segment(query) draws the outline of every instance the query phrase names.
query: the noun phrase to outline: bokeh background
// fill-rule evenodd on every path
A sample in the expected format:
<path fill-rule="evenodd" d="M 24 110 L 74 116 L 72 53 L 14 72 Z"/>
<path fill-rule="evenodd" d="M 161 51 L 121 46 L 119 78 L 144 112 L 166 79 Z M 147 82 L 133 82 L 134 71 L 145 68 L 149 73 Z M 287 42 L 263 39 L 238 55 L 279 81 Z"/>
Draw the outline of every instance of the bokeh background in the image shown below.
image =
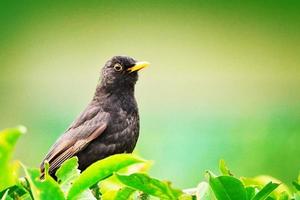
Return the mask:
<path fill-rule="evenodd" d="M 164 1 L 95 1 L 18 1 L 1 1 L 0 16 L 0 128 L 11 127 L 22 124 L 28 127 L 29 133 L 22 137 L 18 145 L 15 157 L 30 166 L 37 166 L 55 140 L 84 108 L 91 98 L 98 80 L 101 67 L 113 55 L 126 54 L 141 60 L 149 61 L 152 65 L 140 73 L 140 79 L 136 87 L 136 96 L 139 104 L 141 119 L 141 133 L 136 150 L 142 157 L 156 161 L 150 174 L 159 178 L 172 180 L 176 186 L 185 188 L 193 186 L 203 179 L 205 170 L 209 169 L 216 172 L 219 159 L 224 158 L 235 175 L 251 176 L 266 174 L 274 176 L 288 183 L 296 178 L 300 167 L 300 40 L 300 16 L 297 1 Z"/>

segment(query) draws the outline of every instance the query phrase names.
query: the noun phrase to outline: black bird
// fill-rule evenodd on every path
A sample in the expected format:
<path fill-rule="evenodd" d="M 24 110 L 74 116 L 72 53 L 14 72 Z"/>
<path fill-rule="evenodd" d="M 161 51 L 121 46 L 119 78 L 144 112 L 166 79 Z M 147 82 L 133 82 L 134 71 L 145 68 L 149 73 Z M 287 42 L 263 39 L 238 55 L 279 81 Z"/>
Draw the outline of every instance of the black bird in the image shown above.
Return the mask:
<path fill-rule="evenodd" d="M 49 174 L 54 177 L 56 171 L 64 161 L 76 155 L 79 160 L 79 169 L 83 170 L 96 161 L 111 155 L 121 153 L 131 153 L 135 147 L 139 134 L 139 117 L 137 104 L 134 95 L 134 88 L 138 78 L 138 71 L 146 67 L 150 64 L 146 62 L 138 62 L 133 58 L 125 56 L 116 56 L 107 61 L 102 70 L 102 77 L 96 89 L 95 95 L 84 111 L 78 117 L 53 145 L 40 166 L 42 173 L 44 172 L 44 163 L 46 160 L 50 163 Z"/>

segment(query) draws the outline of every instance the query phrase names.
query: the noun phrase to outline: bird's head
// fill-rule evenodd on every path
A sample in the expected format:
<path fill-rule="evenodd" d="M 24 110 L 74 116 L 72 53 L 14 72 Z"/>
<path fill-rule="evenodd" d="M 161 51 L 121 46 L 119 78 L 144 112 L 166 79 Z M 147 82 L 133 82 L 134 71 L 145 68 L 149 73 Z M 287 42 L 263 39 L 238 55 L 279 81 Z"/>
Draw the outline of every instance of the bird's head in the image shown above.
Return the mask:
<path fill-rule="evenodd" d="M 115 56 L 108 60 L 102 70 L 102 74 L 101 83 L 102 86 L 107 87 L 114 89 L 119 89 L 128 87 L 133 87 L 138 79 L 138 73 L 137 73 L 139 70 L 149 66 L 149 62 L 139 62 L 132 58 L 127 56 Z"/>

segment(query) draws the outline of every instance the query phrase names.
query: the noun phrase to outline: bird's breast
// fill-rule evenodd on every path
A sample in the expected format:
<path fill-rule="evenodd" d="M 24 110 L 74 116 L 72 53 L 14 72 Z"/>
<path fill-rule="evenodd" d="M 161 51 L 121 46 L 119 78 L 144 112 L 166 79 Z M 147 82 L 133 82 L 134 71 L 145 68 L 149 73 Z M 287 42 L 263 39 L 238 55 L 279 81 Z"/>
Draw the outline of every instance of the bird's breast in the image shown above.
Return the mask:
<path fill-rule="evenodd" d="M 113 146 L 120 151 L 124 152 L 128 152 L 132 151 L 135 145 L 139 135 L 139 117 L 137 105 L 136 101 L 133 95 L 117 95 L 112 94 L 106 102 L 110 102 L 103 107 L 105 112 L 108 112 L 110 115 L 110 120 L 108 125 L 105 131 L 98 139 L 98 144 L 99 142 L 108 146 Z"/>
<path fill-rule="evenodd" d="M 122 134 L 134 134 L 132 133 L 136 131 L 136 126 L 139 126 L 139 120 L 138 113 L 136 112 L 129 112 L 125 110 L 121 109 L 119 111 L 111 115 L 111 121 L 108 127 L 108 131 L 112 133 L 113 134 L 121 133 Z"/>

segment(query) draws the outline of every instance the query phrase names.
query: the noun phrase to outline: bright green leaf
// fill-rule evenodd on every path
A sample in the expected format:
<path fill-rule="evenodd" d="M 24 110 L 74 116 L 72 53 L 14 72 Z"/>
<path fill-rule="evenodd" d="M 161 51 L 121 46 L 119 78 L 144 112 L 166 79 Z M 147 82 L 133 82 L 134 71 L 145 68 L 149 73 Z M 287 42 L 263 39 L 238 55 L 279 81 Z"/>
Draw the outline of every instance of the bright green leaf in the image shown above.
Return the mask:
<path fill-rule="evenodd" d="M 221 159 L 219 162 L 219 169 L 222 175 L 230 176 L 234 176 L 233 175 L 230 171 L 225 162 L 225 160 Z"/>
<path fill-rule="evenodd" d="M 118 192 L 115 192 L 120 190 L 125 186 L 116 178 L 117 177 L 113 175 L 103 180 L 99 183 L 99 187 L 102 194 L 104 194 L 104 196 L 114 195 Z M 140 172 L 146 173 L 149 169 L 151 166 L 153 162 L 151 161 L 145 161 L 145 162 L 132 165 L 131 165 L 120 170 L 119 169 L 119 173 L 124 174 L 130 174 Z"/>
<path fill-rule="evenodd" d="M 286 192 L 282 192 L 279 196 L 278 200 L 289 200 L 289 194 Z"/>
<path fill-rule="evenodd" d="M 300 193 L 298 192 L 294 194 L 294 200 L 300 200 Z"/>
<path fill-rule="evenodd" d="M 178 199 L 178 198 L 182 193 L 180 190 L 174 189 L 171 187 L 169 183 L 157 180 L 157 179 L 152 178 L 145 174 L 137 173 L 126 176 L 128 175 L 124 175 L 116 174 L 117 178 L 124 184 L 130 187 L 148 194 L 154 196 L 158 197 L 162 199 Z"/>
<path fill-rule="evenodd" d="M 216 199 L 208 183 L 204 181 L 202 182 L 200 182 L 197 187 L 196 196 L 198 200 L 200 199 L 201 200 L 212 200 Z"/>
<path fill-rule="evenodd" d="M 218 200 L 246 200 L 247 196 L 246 191 L 241 181 L 231 176 L 225 176 L 213 177 L 210 172 L 209 175 L 209 183 L 215 195 Z"/>
<path fill-rule="evenodd" d="M 194 188 L 184 189 L 183 192 L 184 194 L 180 196 L 179 200 L 180 199 L 190 199 L 197 200 L 195 199 L 208 200 L 215 200 L 214 195 L 210 188 L 208 183 L 203 181 L 204 182 L 200 182 L 196 188 Z"/>
<path fill-rule="evenodd" d="M 106 199 L 114 198 L 117 193 L 123 194 L 122 193 L 124 186 L 116 177 L 116 176 L 113 175 L 98 183 L 99 184 L 100 191 L 103 195 L 102 199 L 103 198 L 108 198 Z M 145 161 L 145 162 L 132 165 L 131 165 L 120 170 L 119 169 L 119 173 L 126 174 L 130 174 L 140 172 L 147 172 L 151 166 L 153 162 L 151 161 Z"/>
<path fill-rule="evenodd" d="M 123 174 L 129 174 L 127 175 L 134 173 L 147 173 L 153 164 L 153 161 L 146 160 L 148 161 L 144 161 L 144 162 L 133 165 L 131 165 L 120 170 L 119 172 Z"/>
<path fill-rule="evenodd" d="M 267 198 L 272 192 L 273 191 L 279 186 L 279 184 L 270 182 L 271 183 L 269 183 L 258 192 L 252 199 L 253 200 L 263 200 Z"/>
<path fill-rule="evenodd" d="M 117 190 L 112 190 L 107 192 L 103 194 L 101 200 L 127 200 L 131 199 L 132 194 L 136 191 L 135 190 L 128 187 L 124 187 L 122 188 L 121 188 Z"/>
<path fill-rule="evenodd" d="M 85 170 L 78 178 L 74 180 L 73 184 L 68 193 L 68 199 L 73 199 L 85 190 L 94 185 L 98 182 L 110 176 L 115 172 L 116 172 L 125 167 L 138 163 L 143 162 L 142 160 L 130 154 L 117 154 L 96 162 L 94 163 Z"/>
<path fill-rule="evenodd" d="M 183 194 L 179 196 L 178 199 L 179 200 L 193 200 L 195 196 L 190 195 L 186 194 Z"/>
<path fill-rule="evenodd" d="M 279 180 L 274 178 L 274 177 L 269 176 L 265 175 L 261 175 L 253 178 L 250 178 L 242 177 L 241 180 L 245 186 L 249 186 L 259 188 L 257 189 L 261 189 L 270 182 L 281 183 L 272 193 L 272 196 L 277 197 L 283 192 L 287 192 L 290 196 L 290 192 L 288 187 Z"/>
<path fill-rule="evenodd" d="M 87 189 L 85 190 L 73 199 L 80 200 L 94 200 L 98 199 L 96 198 L 95 197 L 90 189 Z"/>
<path fill-rule="evenodd" d="M 116 191 L 120 189 L 124 186 L 117 178 L 117 177 L 113 175 L 105 179 L 100 182 L 99 182 L 98 186 L 99 184 L 100 191 L 103 195 L 104 194 L 111 191 Z"/>
<path fill-rule="evenodd" d="M 26 132 L 26 128 L 22 126 L 19 127 L 10 129 L 6 129 L 0 132 L 0 181 L 0 191 L 8 187 L 16 184 L 18 176 L 18 170 L 19 166 L 18 163 L 11 164 L 11 160 L 13 151 L 15 147 L 15 145 L 19 137 Z"/>
<path fill-rule="evenodd" d="M 58 182 L 62 190 L 66 195 L 72 185 L 74 180 L 79 177 L 80 173 L 80 170 L 78 170 L 78 158 L 76 157 L 72 157 L 63 163 L 60 168 L 56 171 L 56 174 L 55 174 L 58 180 Z M 93 195 L 91 191 L 88 188 L 75 198 L 78 200 L 82 199 L 86 199 L 91 200 L 93 199 L 96 199 Z"/>
<path fill-rule="evenodd" d="M 72 184 L 75 179 L 79 177 L 80 173 L 80 172 L 78 169 L 78 158 L 76 157 L 72 157 L 74 158 L 69 159 L 62 164 L 60 168 L 56 171 L 56 174 L 57 180 L 61 188 L 65 193 L 70 189 Z"/>
<path fill-rule="evenodd" d="M 117 192 L 115 197 L 114 200 L 118 200 L 129 199 L 130 197 L 136 190 L 133 189 L 128 187 L 124 187 L 122 188 L 118 191 Z"/>
<path fill-rule="evenodd" d="M 129 190 L 126 189 L 124 192 L 124 188 L 129 188 L 127 189 L 133 190 L 133 189 L 126 187 L 119 181 L 115 175 L 113 175 L 108 178 L 100 182 L 99 184 L 100 192 L 104 195 L 102 196 L 103 200 L 107 199 L 105 200 L 115 199 L 117 195 L 118 194 L 122 196 L 124 196 L 123 193 Z M 125 170 L 121 170 L 119 171 L 123 171 Z"/>
<path fill-rule="evenodd" d="M 101 200 L 114 200 L 115 196 L 116 196 L 117 190 L 110 190 L 112 191 L 108 191 L 104 193 L 101 197 Z"/>
<path fill-rule="evenodd" d="M 52 178 L 49 176 L 45 176 L 45 180 L 40 180 L 40 173 L 38 169 L 26 169 L 26 167 L 23 167 L 26 175 L 27 180 L 28 179 L 33 197 L 38 200 L 54 200 L 52 199 L 59 200 L 64 200 L 64 194 L 60 188 L 58 183 Z"/>

